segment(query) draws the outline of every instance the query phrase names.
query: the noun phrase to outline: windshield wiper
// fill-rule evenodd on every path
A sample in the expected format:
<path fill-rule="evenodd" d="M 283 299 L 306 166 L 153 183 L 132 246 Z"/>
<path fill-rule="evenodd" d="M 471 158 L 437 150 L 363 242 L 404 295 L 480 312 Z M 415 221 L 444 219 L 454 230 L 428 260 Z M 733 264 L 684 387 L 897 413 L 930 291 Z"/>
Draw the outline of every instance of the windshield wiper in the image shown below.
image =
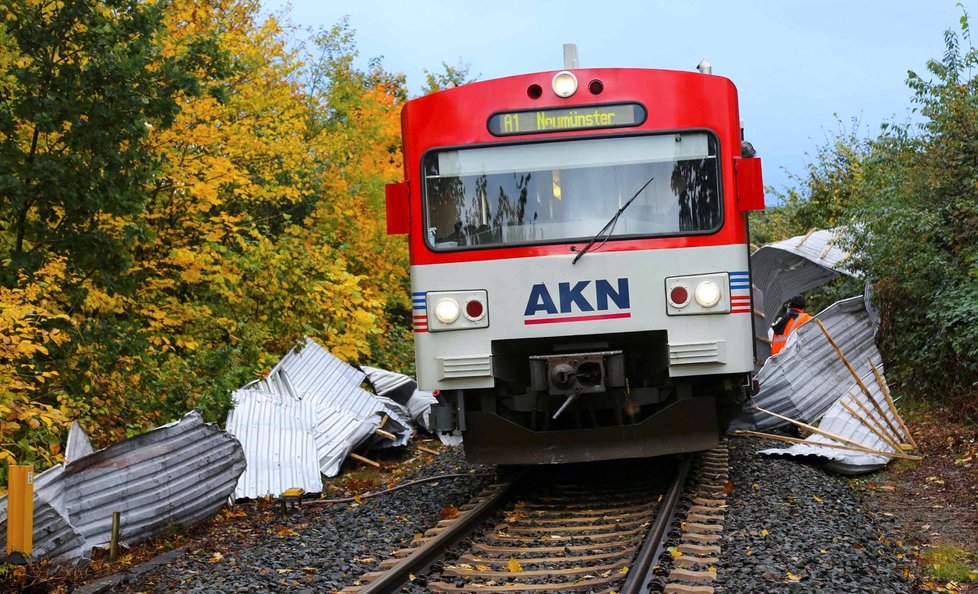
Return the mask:
<path fill-rule="evenodd" d="M 613 229 L 614 225 L 625 209 L 629 207 L 630 205 L 654 179 L 654 175 L 624 204 L 602 228 L 587 244 L 575 257 L 572 261 L 572 265 L 574 264 L 587 253 L 597 240 L 604 234 L 606 230 Z M 610 238 L 610 230 L 609 235 Z"/>

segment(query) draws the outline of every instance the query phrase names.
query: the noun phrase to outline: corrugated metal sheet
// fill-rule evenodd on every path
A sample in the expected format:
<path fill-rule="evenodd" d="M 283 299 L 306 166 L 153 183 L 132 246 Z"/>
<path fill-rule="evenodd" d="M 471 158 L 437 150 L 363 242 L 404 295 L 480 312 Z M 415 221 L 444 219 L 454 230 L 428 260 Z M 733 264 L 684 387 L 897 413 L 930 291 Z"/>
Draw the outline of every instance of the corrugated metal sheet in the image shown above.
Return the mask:
<path fill-rule="evenodd" d="M 169 524 L 189 525 L 214 515 L 227 500 L 246 464 L 241 445 L 233 436 L 213 425 L 205 424 L 198 413 L 192 412 L 175 422 L 123 441 L 67 464 L 65 468 L 65 501 L 70 522 L 85 540 L 88 548 L 109 543 L 113 511 L 121 512 L 121 535 L 125 542 L 132 543 L 162 532 Z"/>
<path fill-rule="evenodd" d="M 888 405 L 874 374 L 870 372 L 861 378 L 873 399 L 886 415 L 880 415 L 876 407 L 854 381 L 839 397 L 822 418 L 818 428 L 873 450 L 884 452 L 899 451 L 879 436 L 877 432 L 893 437 L 886 429 L 891 425 L 895 428 L 900 429 L 900 422 Z M 859 474 L 879 469 L 891 459 L 887 456 L 825 447 L 818 444 L 845 445 L 841 442 L 813 433 L 804 443 L 785 448 L 771 448 L 758 453 L 767 455 L 816 456 L 833 462 L 835 469 L 846 474 Z M 854 415 L 843 404 L 856 411 L 865 423 Z M 869 428 L 866 423 L 875 427 L 876 432 Z M 862 406 L 856 405 L 853 401 L 858 401 Z"/>
<path fill-rule="evenodd" d="M 373 386 L 380 400 L 388 407 L 396 407 L 403 416 L 410 419 L 425 429 L 429 430 L 428 416 L 431 405 L 438 401 L 428 392 L 417 391 L 417 384 L 415 380 L 404 374 L 367 366 L 362 366 L 363 370 L 366 374 L 367 381 Z"/>
<path fill-rule="evenodd" d="M 95 451 L 88 436 L 78 423 L 77 421 L 72 421 L 67 440 L 65 452 L 65 462 L 68 463 L 90 454 Z"/>
<path fill-rule="evenodd" d="M 768 326 L 778 317 L 785 302 L 793 296 L 827 283 L 840 274 L 856 275 L 845 266 L 850 255 L 835 245 L 841 237 L 842 228 L 816 231 L 763 246 L 751 255 L 751 281 L 760 291 L 761 298 L 754 304 L 762 311 Z"/>
<path fill-rule="evenodd" d="M 179 421 L 152 430 L 41 473 L 35 483 L 34 545 L 35 557 L 72 558 L 87 555 L 91 548 L 110 543 L 112 512 L 121 512 L 121 533 L 123 541 L 132 544 L 161 532 L 169 525 L 190 525 L 213 515 L 225 503 L 246 464 L 240 444 L 229 434 L 212 425 L 204 424 L 198 413 L 190 413 Z M 1 508 L 6 513 L 5 501 Z"/>
<path fill-rule="evenodd" d="M 431 406 L 438 402 L 431 392 L 417 390 L 417 382 L 407 375 L 367 366 L 362 366 L 363 371 L 367 374 L 367 379 L 380 397 L 388 397 L 404 410 L 404 414 L 427 431 L 431 432 L 430 416 L 431 412 Z M 451 432 L 436 432 L 437 436 L 444 445 L 455 446 L 462 443 L 462 434 L 458 431 Z"/>
<path fill-rule="evenodd" d="M 235 498 L 253 498 L 269 495 L 277 496 L 289 488 L 298 487 L 313 493 L 322 491 L 315 436 L 316 412 L 314 408 L 288 395 L 248 388 L 236 391 L 233 395 L 234 408 L 229 414 L 226 425 L 227 431 L 238 439 L 242 445 L 247 466 L 237 482 L 234 492 Z"/>
<path fill-rule="evenodd" d="M 364 380 L 365 374 L 335 357 L 307 336 L 304 343 L 293 348 L 269 373 L 270 378 L 284 371 L 295 390 L 303 399 L 309 398 L 319 405 L 326 405 L 348 412 L 361 421 L 367 421 L 375 417 L 379 419 L 385 415 L 390 418 L 383 428 L 399 437 L 395 442 L 377 443 L 382 446 L 404 446 L 412 434 L 410 421 L 396 411 L 387 407 L 372 395 L 359 387 Z"/>
<path fill-rule="evenodd" d="M 852 382 L 853 378 L 817 324 L 813 320 L 791 333 L 782 352 L 767 360 L 757 376 L 761 389 L 752 400 L 758 406 L 802 422 L 810 422 L 822 416 L 838 398 L 841 390 Z M 858 296 L 835 303 L 817 316 L 859 375 L 865 375 L 870 369 L 868 358 L 878 361 L 880 357 L 874 342 L 874 327 L 864 306 L 863 296 Z M 731 429 L 757 429 L 762 430 L 784 425 L 784 421 L 750 408 L 731 425 Z"/>
<path fill-rule="evenodd" d="M 227 428 L 243 442 L 249 466 L 235 490 L 236 497 L 276 496 L 288 488 L 299 487 L 309 492 L 319 492 L 322 488 L 320 473 L 334 477 L 351 451 L 367 442 L 377 448 L 405 445 L 413 432 L 408 415 L 409 408 L 389 399 L 379 398 L 359 387 L 365 376 L 363 372 L 338 359 L 306 336 L 304 342 L 287 353 L 265 378 L 251 383 L 234 393 L 235 409 L 229 414 Z M 375 433 L 382 423 L 384 430 L 397 436 L 394 442 Z"/>
<path fill-rule="evenodd" d="M 374 388 L 378 396 L 388 396 L 399 388 L 404 388 L 409 387 L 412 392 L 418 387 L 418 383 L 405 374 L 365 365 L 360 368 L 367 374 L 367 379 Z M 394 400 L 400 400 L 397 398 L 391 398 Z"/>
<path fill-rule="evenodd" d="M 348 412 L 328 404 L 318 405 L 317 411 L 316 440 L 319 470 L 327 476 L 332 477 L 337 475 L 343 462 L 350 452 L 373 437 L 380 424 L 380 419 L 375 416 L 365 421 L 360 420 Z"/>

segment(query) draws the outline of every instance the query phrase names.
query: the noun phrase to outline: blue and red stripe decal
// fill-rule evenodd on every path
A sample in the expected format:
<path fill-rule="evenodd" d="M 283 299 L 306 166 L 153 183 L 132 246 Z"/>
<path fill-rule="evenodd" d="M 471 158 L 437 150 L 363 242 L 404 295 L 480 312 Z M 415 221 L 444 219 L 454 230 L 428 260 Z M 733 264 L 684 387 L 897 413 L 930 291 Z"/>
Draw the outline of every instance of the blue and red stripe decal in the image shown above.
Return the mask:
<path fill-rule="evenodd" d="M 426 292 L 412 292 L 412 313 L 413 329 L 415 333 L 423 333 L 428 332 L 426 297 Z"/>
<path fill-rule="evenodd" d="M 730 286 L 731 314 L 747 313 L 751 313 L 751 290 L 749 272 L 745 271 L 734 271 L 729 273 L 730 281 Z"/>

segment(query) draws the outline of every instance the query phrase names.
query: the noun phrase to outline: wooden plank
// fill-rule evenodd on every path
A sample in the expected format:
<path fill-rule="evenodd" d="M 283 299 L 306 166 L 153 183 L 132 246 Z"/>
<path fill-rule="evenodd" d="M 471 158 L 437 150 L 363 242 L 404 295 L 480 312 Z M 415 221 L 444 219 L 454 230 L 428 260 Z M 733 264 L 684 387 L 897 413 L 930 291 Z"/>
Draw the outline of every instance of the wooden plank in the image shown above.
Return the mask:
<path fill-rule="evenodd" d="M 396 441 L 397 438 L 395 434 L 389 432 L 379 428 L 373 433 L 391 441 Z"/>
<path fill-rule="evenodd" d="M 871 449 L 857 442 L 810 425 L 762 408 L 755 404 L 755 408 L 768 414 L 789 422 L 805 429 L 841 443 L 850 445 L 850 446 L 867 450 Z"/>
<path fill-rule="evenodd" d="M 809 445 L 815 447 L 821 447 L 881 455 L 885 457 L 892 457 L 904 459 L 918 460 L 922 457 L 892 452 L 885 452 L 871 448 L 850 446 L 843 444 L 839 444 L 815 442 L 810 442 L 803 439 L 747 430 L 739 430 L 732 433 L 732 435 L 749 436 L 775 440 L 791 443 Z"/>
<path fill-rule="evenodd" d="M 867 422 L 871 422 L 881 432 L 876 434 L 894 449 L 899 452 L 903 452 L 904 448 L 900 447 L 900 435 L 893 436 L 888 433 L 883 425 L 873 412 L 865 407 L 867 406 L 858 400 L 852 392 L 846 394 L 866 415 Z M 843 402 L 845 395 L 838 401 L 857 418 L 861 418 Z"/>
<path fill-rule="evenodd" d="M 417 444 L 416 448 L 421 451 L 432 455 L 438 455 L 441 453 L 437 451 Z"/>
<path fill-rule="evenodd" d="M 915 449 L 919 449 L 911 433 L 905 424 L 896 407 L 894 401 L 884 378 L 876 366 L 870 360 L 870 364 L 872 368 L 878 384 L 890 408 L 893 412 L 909 444 Z"/>
<path fill-rule="evenodd" d="M 830 343 L 837 355 L 847 368 L 863 392 L 880 415 L 889 427 L 895 436 L 899 436 L 900 432 L 895 428 L 885 413 L 880 405 L 872 395 L 855 370 L 844 355 L 822 322 L 817 318 L 814 319 Z"/>
<path fill-rule="evenodd" d="M 372 466 L 376 468 L 381 468 L 379 463 L 357 454 L 350 452 L 349 457 L 361 462 Z"/>
<path fill-rule="evenodd" d="M 846 395 L 866 414 L 866 418 L 859 414 L 844 402 L 845 396 L 840 400 L 840 404 L 862 424 L 879 437 L 896 451 L 903 451 L 899 444 L 886 434 L 884 429 L 869 409 L 864 405 L 850 393 Z"/>
<path fill-rule="evenodd" d="M 795 247 L 801 247 L 807 240 L 816 230 L 817 229 L 813 228 L 808 231 L 796 245 Z"/>

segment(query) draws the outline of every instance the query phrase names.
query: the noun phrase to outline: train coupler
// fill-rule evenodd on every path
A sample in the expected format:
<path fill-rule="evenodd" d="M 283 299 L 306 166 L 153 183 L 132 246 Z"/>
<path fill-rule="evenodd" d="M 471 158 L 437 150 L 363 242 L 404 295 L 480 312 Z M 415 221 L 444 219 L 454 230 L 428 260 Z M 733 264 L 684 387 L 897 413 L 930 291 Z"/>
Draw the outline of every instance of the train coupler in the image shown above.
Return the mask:
<path fill-rule="evenodd" d="M 596 393 L 606 391 L 608 387 L 619 387 L 624 385 L 624 357 L 621 350 L 586 353 L 530 356 L 530 371 L 531 387 L 537 391 L 547 391 L 553 395 L 563 395 L 574 396 L 584 393 Z"/>

